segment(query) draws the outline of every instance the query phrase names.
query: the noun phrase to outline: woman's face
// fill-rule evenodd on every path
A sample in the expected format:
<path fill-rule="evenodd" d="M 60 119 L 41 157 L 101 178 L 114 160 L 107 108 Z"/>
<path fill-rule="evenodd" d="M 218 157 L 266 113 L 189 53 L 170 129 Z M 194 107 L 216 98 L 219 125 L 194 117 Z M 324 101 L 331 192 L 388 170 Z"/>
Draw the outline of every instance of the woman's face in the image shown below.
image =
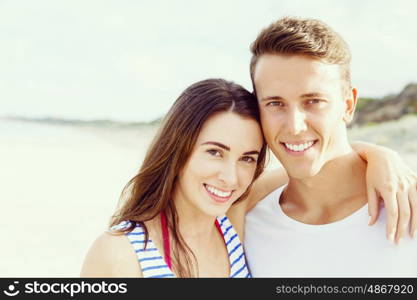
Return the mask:
<path fill-rule="evenodd" d="M 192 152 L 186 164 L 180 173 L 176 191 L 175 201 L 177 201 L 177 207 L 190 207 L 211 216 L 223 215 L 229 208 L 246 190 L 252 181 L 257 166 L 257 162 L 263 143 L 260 125 L 254 119 L 243 118 L 234 112 L 223 112 L 214 115 L 207 120 L 203 126 Z"/>

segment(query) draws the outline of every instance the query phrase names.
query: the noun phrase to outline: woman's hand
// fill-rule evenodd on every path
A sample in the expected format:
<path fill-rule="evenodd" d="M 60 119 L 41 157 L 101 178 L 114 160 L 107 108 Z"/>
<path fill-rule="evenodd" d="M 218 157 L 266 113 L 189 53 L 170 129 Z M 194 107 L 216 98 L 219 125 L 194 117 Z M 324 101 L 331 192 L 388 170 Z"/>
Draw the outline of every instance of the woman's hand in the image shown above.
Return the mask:
<path fill-rule="evenodd" d="M 417 174 L 408 167 L 397 153 L 387 148 L 361 142 L 352 145 L 359 155 L 368 162 L 366 177 L 369 213 L 370 217 L 369 225 L 373 225 L 379 216 L 379 207 L 381 198 L 384 201 L 387 218 L 386 229 L 387 237 L 391 243 L 395 240 L 398 245 L 406 233 L 407 229 L 410 228 L 409 234 L 414 238 L 417 238 Z"/>

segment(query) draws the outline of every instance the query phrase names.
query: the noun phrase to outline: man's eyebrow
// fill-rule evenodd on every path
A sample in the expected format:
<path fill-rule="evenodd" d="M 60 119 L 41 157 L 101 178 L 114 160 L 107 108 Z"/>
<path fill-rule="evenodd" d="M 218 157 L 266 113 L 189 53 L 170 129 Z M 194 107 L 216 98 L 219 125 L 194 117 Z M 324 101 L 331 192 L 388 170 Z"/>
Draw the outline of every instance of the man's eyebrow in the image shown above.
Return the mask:
<path fill-rule="evenodd" d="M 306 98 L 321 97 L 325 97 L 325 95 L 321 93 L 316 93 L 317 92 L 313 93 L 309 93 L 301 95 L 301 98 Z M 279 96 L 269 96 L 262 98 L 260 101 L 276 100 L 283 100 L 283 98 Z"/>
<path fill-rule="evenodd" d="M 325 95 L 321 93 L 309 93 L 301 95 L 301 98 L 306 98 L 321 97 L 325 97 Z"/>
<path fill-rule="evenodd" d="M 206 145 L 210 144 L 215 145 L 228 151 L 230 151 L 230 147 L 227 146 L 221 143 L 212 141 L 208 141 L 201 144 L 202 145 Z M 259 157 L 259 151 L 254 150 L 252 151 L 244 152 L 243 155 L 258 155 Z"/>
<path fill-rule="evenodd" d="M 260 102 L 264 101 L 273 100 L 283 100 L 283 98 L 279 96 L 269 96 L 262 98 L 260 101 Z"/>

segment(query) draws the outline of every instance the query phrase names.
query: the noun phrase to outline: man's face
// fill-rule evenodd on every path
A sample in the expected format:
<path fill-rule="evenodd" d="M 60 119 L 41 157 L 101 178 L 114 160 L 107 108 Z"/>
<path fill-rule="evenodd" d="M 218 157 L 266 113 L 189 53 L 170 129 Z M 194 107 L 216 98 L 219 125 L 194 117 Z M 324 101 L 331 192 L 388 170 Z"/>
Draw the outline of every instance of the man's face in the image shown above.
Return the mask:
<path fill-rule="evenodd" d="M 281 162 L 287 171 L 290 177 L 299 179 L 306 178 L 316 175 L 321 169 L 325 163 L 346 151 L 348 144 L 346 133 L 346 121 L 352 117 L 353 112 L 356 101 L 356 92 L 354 88 L 347 97 L 342 91 L 343 83 L 341 77 L 340 66 L 326 63 L 304 56 L 294 55 L 290 56 L 267 54 L 259 58 L 254 74 L 254 79 L 260 110 L 262 126 L 267 143 L 275 155 Z"/>

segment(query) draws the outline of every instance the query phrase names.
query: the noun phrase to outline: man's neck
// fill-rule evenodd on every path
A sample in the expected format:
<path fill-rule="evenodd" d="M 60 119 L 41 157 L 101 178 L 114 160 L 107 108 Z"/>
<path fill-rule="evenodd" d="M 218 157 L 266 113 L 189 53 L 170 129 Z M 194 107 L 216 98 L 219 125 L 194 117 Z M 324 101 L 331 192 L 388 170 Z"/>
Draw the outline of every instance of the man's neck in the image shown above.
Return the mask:
<path fill-rule="evenodd" d="M 281 196 L 280 204 L 284 212 L 291 217 L 304 223 L 311 224 L 326 224 L 340 220 L 350 215 L 367 203 L 365 173 L 366 175 L 366 164 L 353 150 L 337 157 L 326 163 L 322 168 L 319 173 L 312 177 L 305 179 L 300 179 L 290 178 L 289 183 L 287 187 Z"/>

